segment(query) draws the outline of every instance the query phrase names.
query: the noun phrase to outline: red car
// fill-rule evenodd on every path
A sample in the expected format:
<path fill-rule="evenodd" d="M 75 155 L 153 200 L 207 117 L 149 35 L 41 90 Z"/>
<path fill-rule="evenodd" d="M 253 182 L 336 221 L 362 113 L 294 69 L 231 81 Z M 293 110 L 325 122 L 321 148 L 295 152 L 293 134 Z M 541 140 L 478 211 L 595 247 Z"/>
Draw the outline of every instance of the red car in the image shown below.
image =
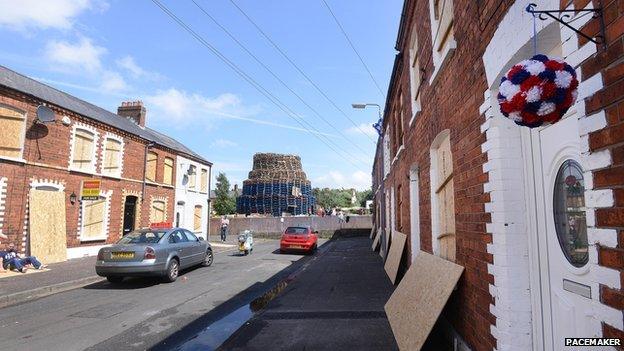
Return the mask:
<path fill-rule="evenodd" d="M 317 231 L 313 231 L 310 227 L 288 227 L 283 234 L 280 243 L 280 252 L 293 251 L 307 252 L 309 253 L 313 252 L 317 249 L 318 233 Z"/>

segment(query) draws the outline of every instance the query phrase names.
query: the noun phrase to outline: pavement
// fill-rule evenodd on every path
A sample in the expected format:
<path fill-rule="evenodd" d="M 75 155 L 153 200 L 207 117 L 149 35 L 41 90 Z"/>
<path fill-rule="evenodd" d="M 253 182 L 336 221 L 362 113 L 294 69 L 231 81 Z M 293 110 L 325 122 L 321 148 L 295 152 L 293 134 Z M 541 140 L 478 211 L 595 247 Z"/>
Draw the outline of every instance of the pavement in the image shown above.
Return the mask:
<path fill-rule="evenodd" d="M 27 274 L 17 273 L 0 273 L 0 308 L 25 302 L 53 294 L 77 288 L 103 280 L 103 278 L 96 275 L 95 268 L 96 256 L 91 256 L 83 258 L 73 259 L 63 262 L 48 265 L 47 269 L 41 271 L 29 269 Z M 235 242 L 236 238 L 229 236 L 227 243 L 217 242 L 211 244 L 215 253 L 222 252 L 231 251 L 236 248 Z"/>
<path fill-rule="evenodd" d="M 385 273 L 380 255 L 370 250 L 371 240 L 366 236 L 346 238 L 338 238 L 328 243 L 315 258 L 290 281 L 280 294 L 266 305 L 265 309 L 254 316 L 229 338 L 219 349 L 224 350 L 394 350 L 398 349 L 383 307 L 395 289 Z"/>
<path fill-rule="evenodd" d="M 187 339 L 184 333 L 208 320 L 219 320 L 252 301 L 285 277 L 315 257 L 295 254 L 279 254 L 277 240 L 257 241 L 253 254 L 246 256 L 239 255 L 235 250 L 217 252 L 212 267 L 199 267 L 183 271 L 176 282 L 167 284 L 154 279 L 142 278 L 128 279 L 117 285 L 102 281 L 0 309 L 0 345 L 2 350 L 123 350 L 170 349 L 168 345 L 175 345 Z M 218 328 L 211 334 L 212 346 L 206 349 L 215 349 L 234 331 L 247 320 L 249 316 L 243 317 Z M 44 272 L 32 276 L 43 276 Z"/>

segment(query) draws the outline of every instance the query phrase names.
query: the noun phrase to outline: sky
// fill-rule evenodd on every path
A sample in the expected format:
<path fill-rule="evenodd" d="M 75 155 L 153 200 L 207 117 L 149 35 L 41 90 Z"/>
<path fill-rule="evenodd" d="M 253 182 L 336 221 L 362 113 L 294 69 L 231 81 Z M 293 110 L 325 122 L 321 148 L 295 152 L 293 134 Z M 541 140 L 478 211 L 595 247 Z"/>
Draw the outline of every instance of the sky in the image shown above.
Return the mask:
<path fill-rule="evenodd" d="M 142 100 L 147 109 L 147 126 L 174 137 L 213 163 L 213 175 L 223 171 L 233 183 L 242 184 L 251 168 L 253 154 L 261 151 L 301 155 L 303 167 L 314 187 L 351 188 L 362 190 L 370 188 L 376 134 L 371 125 L 378 119 L 377 109 L 353 110 L 350 103 L 358 102 L 384 104 L 395 52 L 394 47 L 402 4 L 401 0 L 137 0 L 133 1 L 111 0 L 0 0 L 0 64 L 114 112 L 122 101 Z M 159 8 L 156 1 L 165 6 L 198 36 L 203 44 L 185 30 Z M 370 71 L 370 76 L 325 5 L 331 9 Z M 249 17 L 296 66 L 291 65 L 244 15 Z M 217 55 L 206 46 L 216 49 Z"/>

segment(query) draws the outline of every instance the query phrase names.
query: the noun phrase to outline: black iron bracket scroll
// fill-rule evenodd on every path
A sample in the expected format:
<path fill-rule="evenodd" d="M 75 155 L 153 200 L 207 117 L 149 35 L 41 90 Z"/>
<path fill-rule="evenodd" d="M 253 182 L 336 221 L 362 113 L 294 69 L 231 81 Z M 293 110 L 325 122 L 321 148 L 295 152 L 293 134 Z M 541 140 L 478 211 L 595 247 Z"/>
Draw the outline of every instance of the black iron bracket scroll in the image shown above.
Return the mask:
<path fill-rule="evenodd" d="M 575 10 L 577 9 L 563 10 L 536 10 L 538 4 L 530 3 L 526 8 L 527 12 L 532 14 L 541 20 L 546 20 L 550 17 L 593 43 L 602 45 L 606 50 L 605 29 L 602 7 L 591 9 L 583 9 Z M 586 14 L 591 14 L 593 18 L 600 18 L 601 31 L 600 34 L 592 38 L 570 24 L 582 16 L 588 15 Z"/>

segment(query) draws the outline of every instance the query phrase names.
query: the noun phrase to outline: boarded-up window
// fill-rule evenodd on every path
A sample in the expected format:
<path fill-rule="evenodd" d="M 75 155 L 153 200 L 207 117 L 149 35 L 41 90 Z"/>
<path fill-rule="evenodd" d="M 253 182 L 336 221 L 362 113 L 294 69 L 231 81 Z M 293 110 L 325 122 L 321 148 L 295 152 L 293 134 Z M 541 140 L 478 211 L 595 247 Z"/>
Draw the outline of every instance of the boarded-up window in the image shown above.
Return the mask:
<path fill-rule="evenodd" d="M 80 170 L 89 170 L 93 171 L 95 167 L 95 155 L 94 151 L 95 143 L 94 134 L 88 130 L 80 129 L 76 129 L 74 137 L 74 145 L 72 161 L 72 168 Z"/>
<path fill-rule="evenodd" d="M 195 189 L 196 187 L 196 179 L 197 173 L 196 166 L 190 166 L 189 177 L 188 188 L 191 189 Z"/>
<path fill-rule="evenodd" d="M 154 152 L 149 152 L 147 156 L 146 175 L 146 179 L 152 182 L 156 182 L 156 172 L 158 155 Z"/>
<path fill-rule="evenodd" d="M 106 198 L 101 197 L 97 200 L 85 201 L 83 203 L 83 210 L 82 219 L 83 223 L 81 237 L 79 238 L 83 241 L 90 240 L 102 240 L 106 238 L 105 228 L 106 204 Z"/>
<path fill-rule="evenodd" d="M 448 39 L 453 39 L 453 13 L 454 9 L 453 4 L 453 0 L 430 0 L 430 5 L 432 6 L 433 18 L 431 29 L 432 29 L 433 44 L 433 50 L 439 52 L 443 51 L 446 45 L 450 40 Z"/>
<path fill-rule="evenodd" d="M 107 175 L 120 176 L 121 174 L 121 161 L 122 143 L 118 140 L 110 138 L 107 138 L 105 142 L 104 157 L 103 164 L 102 173 Z"/>
<path fill-rule="evenodd" d="M 397 148 L 398 148 L 403 145 L 404 140 L 403 121 L 403 95 L 402 91 L 400 92 L 399 93 L 399 99 L 398 104 L 396 110 L 396 114 L 395 119 L 396 117 L 397 143 Z"/>
<path fill-rule="evenodd" d="M 194 232 L 201 232 L 202 230 L 202 206 L 197 204 L 194 208 Z"/>
<path fill-rule="evenodd" d="M 4 106 L 0 106 L 0 156 L 14 158 L 21 158 L 23 149 L 25 128 L 26 121 L 25 114 L 16 110 Z"/>
<path fill-rule="evenodd" d="M 421 73 L 420 68 L 418 52 L 418 41 L 416 29 L 416 25 L 411 33 L 409 53 L 410 57 L 410 87 L 411 91 L 412 105 L 412 116 L 421 109 L 420 98 Z"/>
<path fill-rule="evenodd" d="M 206 169 L 202 169 L 201 172 L 201 176 L 200 180 L 201 184 L 201 192 L 207 192 L 207 186 L 208 172 Z"/>
<path fill-rule="evenodd" d="M 172 183 L 173 185 L 173 175 L 174 161 L 172 158 L 166 157 L 164 161 L 163 183 L 171 185 Z"/>
<path fill-rule="evenodd" d="M 456 252 L 455 219 L 453 172 L 452 156 L 450 146 L 450 137 L 447 135 L 435 151 L 436 173 L 435 190 L 435 194 L 437 205 L 437 214 L 439 226 L 437 237 L 440 257 L 444 258 L 451 261 L 455 261 Z"/>
<path fill-rule="evenodd" d="M 160 200 L 154 200 L 152 203 L 151 213 L 150 215 L 151 221 L 152 223 L 156 223 L 165 222 L 166 220 L 166 205 L 164 201 Z"/>

